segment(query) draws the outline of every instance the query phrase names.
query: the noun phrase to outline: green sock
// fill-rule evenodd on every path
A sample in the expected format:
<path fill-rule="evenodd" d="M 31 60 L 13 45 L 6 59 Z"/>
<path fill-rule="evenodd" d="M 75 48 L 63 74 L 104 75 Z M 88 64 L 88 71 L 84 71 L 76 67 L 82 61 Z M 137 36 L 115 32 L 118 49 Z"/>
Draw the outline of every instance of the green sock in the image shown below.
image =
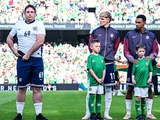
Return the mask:
<path fill-rule="evenodd" d="M 94 94 L 90 94 L 89 97 L 89 109 L 91 116 L 94 112 L 94 101 L 95 95 Z"/>
<path fill-rule="evenodd" d="M 141 101 L 137 100 L 135 102 L 136 116 L 137 116 L 141 114 L 140 107 L 140 102 Z"/>
<path fill-rule="evenodd" d="M 101 105 L 101 95 L 96 95 L 96 114 L 100 113 Z"/>
<path fill-rule="evenodd" d="M 145 114 L 146 105 L 146 101 L 144 100 L 142 100 L 141 103 L 141 113 L 144 114 Z"/>

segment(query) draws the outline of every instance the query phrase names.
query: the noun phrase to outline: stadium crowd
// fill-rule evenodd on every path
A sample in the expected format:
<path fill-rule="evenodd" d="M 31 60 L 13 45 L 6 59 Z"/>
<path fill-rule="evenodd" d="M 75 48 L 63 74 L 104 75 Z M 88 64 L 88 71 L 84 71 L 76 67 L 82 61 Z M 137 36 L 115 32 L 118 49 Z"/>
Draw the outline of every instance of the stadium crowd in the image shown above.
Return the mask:
<path fill-rule="evenodd" d="M 36 6 L 37 11 L 37 15 L 36 19 L 43 21 L 46 23 L 51 23 L 56 22 L 60 23 L 71 22 L 76 22 L 89 23 L 94 18 L 90 18 L 90 12 L 88 12 L 88 8 L 90 7 L 94 7 L 95 9 L 95 13 L 93 17 L 97 19 L 99 18 L 97 17 L 101 11 L 106 10 L 110 11 L 112 15 L 112 23 L 134 23 L 135 21 L 135 17 L 139 14 L 144 14 L 149 17 L 147 23 L 160 23 L 160 18 L 159 20 L 160 12 L 160 4 L 159 0 L 92 0 L 94 1 L 86 0 L 25 0 L 0 0 L 0 23 L 14 23 L 19 20 L 23 18 L 22 14 L 24 6 L 28 4 L 32 4 L 32 5 Z"/>
<path fill-rule="evenodd" d="M 61 43 L 57 45 L 58 44 L 52 43 L 45 43 L 43 48 L 44 70 L 44 74 L 45 80 L 43 81 L 47 84 L 49 83 L 53 84 L 56 83 L 60 84 L 69 83 L 87 83 L 87 78 L 86 61 L 89 54 L 88 46 L 82 43 L 76 46 L 71 46 L 73 45 L 65 43 L 63 44 Z M 17 83 L 16 72 L 16 61 L 17 59 L 9 48 L 7 44 L 5 43 L 1 43 L 0 46 L 0 65 L 1 63 L 0 71 L 0 80 L 0 84 L 4 84 L 4 80 L 8 80 L 9 84 L 13 84 Z M 122 55 L 122 46 L 121 44 L 117 53 L 117 58 Z M 126 59 L 123 56 L 122 60 Z M 17 46 L 17 43 L 13 45 Z M 125 74 L 121 74 L 122 77 Z"/>

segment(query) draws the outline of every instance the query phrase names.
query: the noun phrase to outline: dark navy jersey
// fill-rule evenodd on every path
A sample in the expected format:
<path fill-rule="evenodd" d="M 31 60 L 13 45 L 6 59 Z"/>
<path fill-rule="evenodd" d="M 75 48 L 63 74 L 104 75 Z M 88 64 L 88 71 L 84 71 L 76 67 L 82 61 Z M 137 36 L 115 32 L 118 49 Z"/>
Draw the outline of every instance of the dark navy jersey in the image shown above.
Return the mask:
<path fill-rule="evenodd" d="M 158 43 L 155 35 L 150 31 L 146 29 L 144 33 L 140 33 L 138 29 L 134 29 L 134 30 L 129 31 L 124 38 L 124 54 L 128 61 L 131 62 L 134 60 L 132 59 L 137 59 L 138 57 L 138 55 L 136 53 L 136 45 L 141 44 L 143 44 L 146 48 L 145 47 L 146 51 L 145 56 L 149 56 L 153 58 L 155 58 L 157 56 L 158 52 Z"/>
<path fill-rule="evenodd" d="M 94 29 L 90 36 L 89 43 L 89 47 L 91 42 L 93 39 L 97 39 L 99 40 L 101 45 L 101 49 L 99 53 L 101 55 L 108 61 L 114 61 L 114 57 L 117 51 L 120 41 L 120 37 L 118 31 L 113 28 L 109 26 L 108 28 L 102 27 L 104 26 L 99 26 L 98 28 Z"/>

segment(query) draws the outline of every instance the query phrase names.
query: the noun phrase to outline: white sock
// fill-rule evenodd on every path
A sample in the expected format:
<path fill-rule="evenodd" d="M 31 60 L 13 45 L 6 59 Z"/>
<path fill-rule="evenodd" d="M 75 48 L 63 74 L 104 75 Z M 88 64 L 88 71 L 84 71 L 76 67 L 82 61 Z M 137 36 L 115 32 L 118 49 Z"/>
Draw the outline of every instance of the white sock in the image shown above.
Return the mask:
<path fill-rule="evenodd" d="M 114 92 L 116 92 L 115 88 L 113 91 Z"/>
<path fill-rule="evenodd" d="M 131 116 L 131 112 L 132 100 L 126 99 L 125 100 L 126 106 L 126 110 L 127 114 L 130 114 Z"/>
<path fill-rule="evenodd" d="M 37 114 L 42 113 L 42 102 L 38 103 L 34 103 L 35 111 L 36 111 L 36 115 L 39 115 Z"/>
<path fill-rule="evenodd" d="M 90 116 L 89 105 L 88 106 L 89 100 L 89 93 L 87 91 L 86 100 L 86 115 L 89 116 Z"/>
<path fill-rule="evenodd" d="M 23 110 L 24 108 L 25 102 L 17 102 L 16 100 L 17 113 L 20 113 L 22 115 Z"/>
<path fill-rule="evenodd" d="M 112 97 L 111 88 L 112 87 L 108 86 L 106 87 L 105 88 L 105 109 L 104 116 L 108 116 L 109 115 L 110 105 L 111 107 Z"/>
<path fill-rule="evenodd" d="M 150 114 L 151 114 L 152 107 L 153 101 L 153 99 L 146 98 L 146 102 L 147 110 L 147 115 Z"/>
<path fill-rule="evenodd" d="M 118 94 L 119 93 L 122 91 L 118 90 Z"/>

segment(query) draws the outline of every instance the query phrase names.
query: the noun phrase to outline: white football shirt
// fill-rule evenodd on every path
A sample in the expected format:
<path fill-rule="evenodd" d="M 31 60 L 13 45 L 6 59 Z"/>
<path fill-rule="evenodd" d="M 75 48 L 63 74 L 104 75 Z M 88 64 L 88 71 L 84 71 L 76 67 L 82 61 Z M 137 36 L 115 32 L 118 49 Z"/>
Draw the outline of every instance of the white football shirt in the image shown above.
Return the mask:
<path fill-rule="evenodd" d="M 45 28 L 43 22 L 41 21 L 35 21 L 31 23 L 28 24 L 24 21 L 26 20 L 20 20 L 22 21 L 18 21 L 14 26 L 10 32 L 11 37 L 12 36 L 15 36 L 17 33 L 18 43 L 18 49 L 20 49 L 23 53 L 27 53 L 35 43 L 37 40 L 36 36 L 39 35 L 44 35 L 45 37 L 46 33 Z M 42 57 L 42 45 L 39 49 L 32 54 L 30 55 L 33 57 Z"/>

